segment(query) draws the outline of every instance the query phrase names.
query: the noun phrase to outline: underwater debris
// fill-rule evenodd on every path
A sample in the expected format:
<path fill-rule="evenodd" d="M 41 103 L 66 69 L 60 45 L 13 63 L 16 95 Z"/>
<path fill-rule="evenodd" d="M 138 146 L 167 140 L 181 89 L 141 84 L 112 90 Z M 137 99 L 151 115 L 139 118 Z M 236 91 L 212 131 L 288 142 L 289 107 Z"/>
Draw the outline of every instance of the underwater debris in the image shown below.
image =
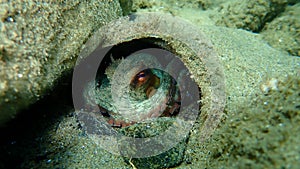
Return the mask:
<path fill-rule="evenodd" d="M 174 156 L 173 163 L 171 159 L 159 157 L 165 162 L 159 162 L 159 167 L 169 167 L 180 163 L 184 154 L 184 146 L 194 122 L 199 115 L 200 99 L 201 95 L 201 113 L 205 119 L 201 129 L 202 135 L 199 139 L 200 142 L 208 138 L 212 133 L 222 117 L 225 100 L 224 76 L 218 59 L 209 40 L 192 25 L 173 16 L 157 13 L 136 14 L 133 21 L 129 15 L 109 24 L 95 33 L 87 43 L 80 56 L 74 71 L 73 82 L 73 89 L 78 89 L 77 83 L 81 84 L 82 97 L 73 97 L 79 120 L 87 134 L 101 146 L 112 153 L 131 158 L 133 163 L 138 166 L 135 159 L 139 157 L 142 161 L 159 156 L 170 157 Z M 138 87 L 136 80 L 144 80 L 146 71 L 153 78 L 147 83 L 143 83 Z M 121 121 L 108 121 L 100 114 L 105 114 Z M 105 57 L 114 56 L 113 63 L 109 63 Z M 103 78 L 98 79 L 97 71 L 102 71 Z M 178 111 L 175 116 L 169 117 L 168 113 Z M 118 130 L 110 126 L 125 127 Z M 73 95 L 77 96 L 78 90 L 73 90 Z M 86 104 L 92 109 L 84 109 Z M 153 90 L 147 94 L 147 89 Z M 81 77 L 76 76 L 81 72 Z M 85 104 L 76 104 L 80 102 Z M 178 154 L 174 152 L 182 152 Z M 83 65 L 88 65 L 88 68 Z"/>

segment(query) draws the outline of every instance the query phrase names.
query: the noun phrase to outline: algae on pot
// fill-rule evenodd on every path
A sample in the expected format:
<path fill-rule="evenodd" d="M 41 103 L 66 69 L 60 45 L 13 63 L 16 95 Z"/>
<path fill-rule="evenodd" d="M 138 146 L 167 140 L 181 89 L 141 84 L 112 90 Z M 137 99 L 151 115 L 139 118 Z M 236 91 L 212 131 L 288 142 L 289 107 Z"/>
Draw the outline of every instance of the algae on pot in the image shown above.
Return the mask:
<path fill-rule="evenodd" d="M 73 99 L 79 121 L 87 135 L 106 150 L 114 154 L 120 154 L 132 159 L 131 162 L 138 166 L 146 166 L 141 163 L 151 160 L 151 164 L 146 165 L 157 168 L 166 167 L 172 167 L 181 163 L 183 159 L 185 145 L 192 125 L 200 113 L 198 109 L 201 101 L 201 122 L 199 142 L 203 141 L 210 136 L 222 117 L 225 100 L 224 75 L 222 71 L 222 67 L 210 42 L 196 27 L 185 21 L 167 14 L 157 13 L 144 13 L 124 17 L 112 22 L 98 30 L 85 45 L 81 53 L 74 71 L 73 80 Z M 140 67 L 144 70 L 144 66 L 148 66 L 152 69 L 159 69 L 151 72 L 160 79 L 160 85 L 152 96 L 141 102 L 136 102 L 131 95 L 127 97 L 127 93 L 131 91 L 126 89 L 131 83 L 135 75 L 139 75 Z M 152 111 L 168 110 L 170 98 L 172 103 L 172 92 L 177 90 L 170 76 L 160 70 L 166 71 L 177 81 L 181 95 L 174 98 L 182 98 L 180 107 L 182 114 L 166 120 L 159 123 L 143 121 L 148 115 L 154 120 L 161 117 Z M 94 81 L 99 66 L 101 70 L 105 69 L 105 74 L 108 80 L 101 81 L 98 91 Z M 108 123 L 115 127 L 127 127 L 122 131 L 130 136 L 135 135 L 144 137 L 132 138 L 125 138 L 116 131 L 109 128 Z M 130 124 L 120 115 L 125 115 L 124 111 L 134 103 L 139 105 L 125 114 L 132 114 L 128 120 L 132 120 L 137 123 Z M 81 86 L 85 88 L 83 84 L 90 81 L 95 85 L 88 88 L 89 93 L 81 98 L 77 91 L 82 91 Z M 107 64 L 106 56 L 117 57 L 123 57 L 115 67 L 116 62 L 112 62 L 110 66 L 101 65 L 102 61 Z M 168 129 L 167 134 L 159 130 L 160 125 L 168 125 L 170 120 L 172 125 Z M 152 131 L 160 131 L 158 137 L 163 139 L 154 138 L 153 134 L 148 134 Z M 172 64 L 175 58 L 183 64 Z M 112 76 L 110 74 L 112 68 L 117 67 Z M 166 61 L 154 63 L 157 58 Z M 126 146 L 126 143 L 132 144 L 138 142 L 135 146 Z M 108 117 L 107 123 L 100 115 Z M 199 99 L 190 99 L 194 94 Z M 143 123 L 152 124 L 153 129 L 144 126 L 152 126 Z M 133 58 L 127 65 L 128 57 Z M 107 98 L 107 90 L 112 96 Z M 125 67 L 117 71 L 120 65 Z M 113 100 L 114 92 L 118 96 Z M 195 88 L 188 81 L 193 81 Z M 108 87 L 110 83 L 111 89 L 103 90 Z M 133 117 L 141 117 L 142 121 L 134 121 L 141 119 Z M 125 121 L 118 124 L 117 120 Z M 123 76 L 118 76 L 118 73 L 123 73 Z M 172 55 L 174 59 L 167 59 Z M 117 83 L 117 88 L 112 86 Z M 85 102 L 87 106 L 80 104 Z M 138 131 L 132 133 L 132 129 Z M 165 66 L 160 67 L 158 63 Z M 168 67 L 173 74 L 168 71 Z M 153 53 L 151 55 L 145 52 Z M 136 58 L 148 57 L 141 59 Z"/>

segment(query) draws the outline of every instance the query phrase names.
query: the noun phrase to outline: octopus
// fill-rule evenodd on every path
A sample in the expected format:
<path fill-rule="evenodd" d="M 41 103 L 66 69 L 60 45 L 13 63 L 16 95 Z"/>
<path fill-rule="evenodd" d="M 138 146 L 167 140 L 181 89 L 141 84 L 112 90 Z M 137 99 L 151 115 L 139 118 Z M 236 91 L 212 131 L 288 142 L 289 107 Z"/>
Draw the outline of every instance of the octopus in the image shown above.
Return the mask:
<path fill-rule="evenodd" d="M 118 59 L 116 60 L 111 57 L 111 64 L 105 69 L 105 73 L 96 80 L 97 86 L 93 89 L 88 89 L 88 98 L 93 98 L 99 109 L 97 114 L 102 115 L 110 126 L 117 128 L 129 126 L 147 120 L 162 117 L 169 117 L 176 116 L 180 109 L 181 102 L 180 91 L 177 83 L 174 78 L 161 68 L 148 68 L 158 64 L 152 56 L 148 54 L 138 54 L 132 59 Z"/>

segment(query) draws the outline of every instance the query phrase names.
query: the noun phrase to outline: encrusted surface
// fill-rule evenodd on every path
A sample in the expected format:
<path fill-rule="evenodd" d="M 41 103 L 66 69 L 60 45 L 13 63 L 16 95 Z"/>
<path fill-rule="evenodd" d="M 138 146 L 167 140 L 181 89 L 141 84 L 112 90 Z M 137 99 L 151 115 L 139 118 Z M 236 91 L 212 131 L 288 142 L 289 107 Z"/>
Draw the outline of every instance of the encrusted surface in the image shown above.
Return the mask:
<path fill-rule="evenodd" d="M 278 48 L 288 52 L 292 55 L 296 56 L 300 56 L 300 7 L 300 3 L 296 4 L 297 5 L 287 7 L 286 11 L 284 12 L 272 21 L 266 25 L 262 32 L 263 37 L 269 44 L 275 48 Z"/>
<path fill-rule="evenodd" d="M 293 168 L 297 168 L 299 164 L 299 104 L 299 62 L 299 58 L 290 56 L 272 48 L 265 42 L 261 40 L 260 35 L 241 30 L 208 26 L 200 16 L 205 13 L 200 12 L 198 8 L 192 12 L 182 7 L 182 12 L 189 12 L 186 19 L 198 17 L 193 23 L 204 23 L 200 28 L 212 42 L 223 67 L 226 79 L 226 104 L 225 111 L 227 119 L 221 122 L 216 132 L 212 133 L 214 137 L 204 142 L 198 142 L 202 135 L 200 129 L 202 121 L 197 121 L 188 140 L 183 161 L 178 168 Z M 45 113 L 39 118 L 35 115 L 20 120 L 18 124 L 25 130 L 18 139 L 15 133 L 11 132 L 11 138 L 1 139 L 6 142 L 1 144 L 1 168 L 12 168 L 21 165 L 26 168 L 133 168 L 133 159 L 125 160 L 121 157 L 113 155 L 102 149 L 79 128 L 76 119 L 71 115 L 61 115 L 61 112 L 67 112 L 63 109 L 46 111 L 51 107 L 57 107 L 57 103 L 53 104 L 47 103 L 42 110 L 38 108 L 38 114 Z M 275 78 L 278 83 L 266 93 L 267 90 L 260 91 L 261 85 L 270 84 Z M 202 66 L 190 61 L 191 67 L 195 67 L 194 72 L 205 72 Z M 54 113 L 59 114 L 54 124 L 44 123 L 49 121 L 49 116 Z M 32 127 L 27 123 L 33 119 L 39 125 Z M 36 131 L 41 130 L 38 134 L 32 135 L 32 130 Z M 221 15 L 217 10 L 214 15 Z M 287 74 L 291 74 L 291 77 L 286 78 Z M 300 1 L 290 0 L 295 3 Z M 0 87 L 6 85 L 1 83 Z M 130 18 L 134 20 L 135 16 Z M 188 53 L 189 49 L 184 51 Z M 56 101 L 60 100 L 59 96 Z M 185 58 L 187 62 L 189 58 Z M 21 161 L 15 159 L 23 159 Z M 169 11 L 165 8 L 163 10 Z"/>
<path fill-rule="evenodd" d="M 18 0 L 16 1 L 1 1 L 0 6 L 0 79 L 0 125 L 14 117 L 18 111 L 25 108 L 36 101 L 48 92 L 55 85 L 55 81 L 74 66 L 76 57 L 79 52 L 82 45 L 94 30 L 99 28 L 102 25 L 116 18 L 121 15 L 121 10 L 118 1 L 104 0 L 103 1 L 91 0 L 86 2 L 74 1 L 60 2 L 62 1 L 24 1 Z"/>

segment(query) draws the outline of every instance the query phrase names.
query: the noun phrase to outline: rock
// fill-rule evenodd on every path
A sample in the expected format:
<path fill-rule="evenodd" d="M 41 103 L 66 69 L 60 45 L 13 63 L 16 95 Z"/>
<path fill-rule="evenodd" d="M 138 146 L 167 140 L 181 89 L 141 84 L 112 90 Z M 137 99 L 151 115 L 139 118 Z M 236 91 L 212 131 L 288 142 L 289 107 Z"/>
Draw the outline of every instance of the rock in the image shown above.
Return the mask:
<path fill-rule="evenodd" d="M 93 31 L 98 29 L 102 25 L 114 19 L 118 18 L 121 14 L 121 9 L 118 0 L 102 0 L 104 1 L 91 0 L 83 2 L 77 1 L 58 2 L 54 1 L 44 2 L 38 2 L 31 0 L 25 1 L 18 0 L 12 1 L 1 2 L 0 7 L 0 79 L 0 125 L 2 125 L 7 121 L 15 117 L 18 112 L 41 98 L 52 89 L 59 77 L 73 67 L 77 56 L 83 44 Z"/>
<path fill-rule="evenodd" d="M 288 0 L 259 0 L 251 1 L 244 0 L 240 1 L 228 1 L 228 3 L 223 5 L 219 8 L 220 15 L 216 16 L 216 24 L 220 26 L 224 26 L 234 28 L 239 28 L 255 32 L 259 32 L 264 26 L 266 22 L 274 18 L 284 10 L 288 3 Z"/>
<path fill-rule="evenodd" d="M 296 4 L 297 5 L 287 7 L 287 9 L 279 16 L 265 26 L 265 27 L 261 33 L 263 37 L 269 44 L 275 48 L 278 48 L 288 52 L 292 55 L 299 56 L 300 56 L 300 20 L 299 15 L 300 17 L 300 3 Z"/>

